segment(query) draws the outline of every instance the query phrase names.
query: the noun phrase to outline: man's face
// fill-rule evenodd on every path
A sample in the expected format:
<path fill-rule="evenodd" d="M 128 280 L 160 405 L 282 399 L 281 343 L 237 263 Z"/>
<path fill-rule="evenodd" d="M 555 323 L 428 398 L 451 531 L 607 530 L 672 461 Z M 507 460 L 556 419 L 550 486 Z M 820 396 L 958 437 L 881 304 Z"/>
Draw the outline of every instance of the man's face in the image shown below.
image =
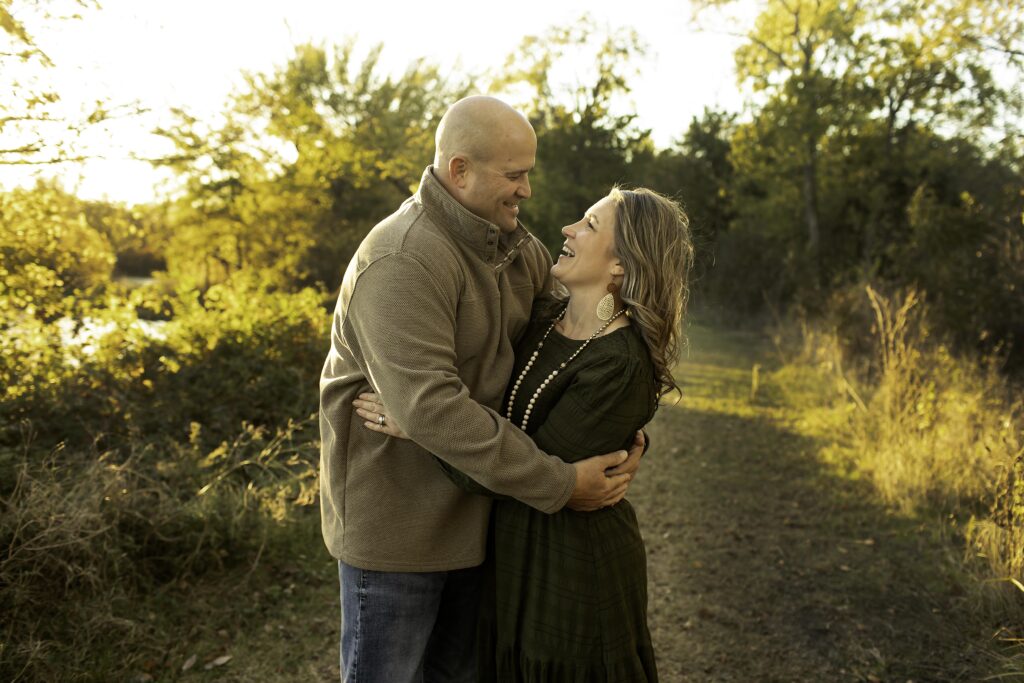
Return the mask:
<path fill-rule="evenodd" d="M 532 195 L 528 175 L 535 165 L 536 142 L 532 134 L 522 133 L 508 136 L 502 141 L 496 144 L 490 159 L 483 161 L 477 160 L 469 163 L 460 202 L 474 214 L 497 225 L 504 233 L 516 230 L 520 202 Z"/>

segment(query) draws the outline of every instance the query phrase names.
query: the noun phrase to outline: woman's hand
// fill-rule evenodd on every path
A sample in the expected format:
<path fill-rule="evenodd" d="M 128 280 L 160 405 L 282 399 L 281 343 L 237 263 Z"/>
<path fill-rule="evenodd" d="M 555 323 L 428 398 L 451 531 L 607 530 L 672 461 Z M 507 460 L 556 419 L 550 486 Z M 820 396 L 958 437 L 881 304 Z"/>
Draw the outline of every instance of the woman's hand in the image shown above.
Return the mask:
<path fill-rule="evenodd" d="M 353 401 L 357 414 L 365 420 L 364 427 L 393 437 L 405 439 L 409 438 L 394 421 L 385 414 L 385 407 L 379 396 L 374 393 L 364 393 L 359 395 L 357 400 Z"/>

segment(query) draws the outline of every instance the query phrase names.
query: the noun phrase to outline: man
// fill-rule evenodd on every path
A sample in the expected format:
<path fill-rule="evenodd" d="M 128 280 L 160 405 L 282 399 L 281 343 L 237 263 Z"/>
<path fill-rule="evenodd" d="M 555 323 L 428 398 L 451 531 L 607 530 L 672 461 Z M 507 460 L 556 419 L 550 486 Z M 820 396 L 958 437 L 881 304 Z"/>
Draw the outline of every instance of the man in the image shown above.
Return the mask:
<path fill-rule="evenodd" d="M 425 169 L 418 192 L 368 234 L 346 270 L 335 311 L 331 347 L 320 381 L 322 531 L 329 550 L 338 559 L 342 593 L 342 677 L 363 682 L 470 681 L 475 679 L 475 618 L 481 564 L 484 560 L 490 500 L 458 490 L 430 455 L 436 455 L 497 493 L 510 495 L 542 511 L 553 512 L 567 505 L 585 511 L 620 501 L 642 448 L 610 454 L 571 464 L 539 451 L 528 436 L 501 417 L 502 401 L 512 368 L 514 344 L 526 327 L 534 299 L 551 292 L 550 255 L 518 222 L 519 203 L 530 196 L 529 174 L 535 163 L 536 135 L 526 118 L 497 99 L 477 96 L 459 100 L 438 124 L 434 165 Z M 364 427 L 351 402 L 363 391 L 377 391 L 410 440 L 394 439 Z"/>

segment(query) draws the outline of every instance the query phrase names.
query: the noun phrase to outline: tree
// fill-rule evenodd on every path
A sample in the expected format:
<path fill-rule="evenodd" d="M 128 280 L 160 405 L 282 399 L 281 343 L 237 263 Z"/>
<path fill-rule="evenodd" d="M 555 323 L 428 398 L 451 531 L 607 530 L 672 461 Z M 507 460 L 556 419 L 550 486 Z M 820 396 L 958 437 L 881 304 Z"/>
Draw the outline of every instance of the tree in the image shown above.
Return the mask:
<path fill-rule="evenodd" d="M 779 125 L 770 127 L 773 140 L 781 149 L 775 156 L 775 173 L 797 185 L 805 234 L 804 247 L 810 282 L 820 285 L 823 274 L 821 259 L 824 237 L 819 204 L 820 145 L 824 136 L 842 117 L 842 89 L 835 74 L 849 58 L 855 28 L 863 19 L 861 8 L 852 0 L 769 0 L 735 54 L 738 79 L 752 88 L 755 95 L 761 96 L 765 108 Z"/>
<path fill-rule="evenodd" d="M 1016 106 L 1012 88 L 999 85 L 993 71 L 993 45 L 1002 48 L 1010 64 L 1019 64 L 1020 39 L 1012 32 L 1020 23 L 1000 0 L 885 0 L 873 4 L 848 0 L 768 0 L 735 56 L 740 82 L 750 88 L 752 121 L 738 128 L 732 149 L 738 184 L 737 220 L 801 248 L 784 250 L 788 273 L 796 274 L 795 291 L 826 287 L 857 273 L 870 275 L 891 268 L 891 245 L 909 239 L 906 209 L 931 156 L 920 152 L 936 141 L 935 132 L 957 136 L 970 146 L 990 137 L 997 113 Z M 729 0 L 704 0 L 698 9 L 731 4 Z"/>
<path fill-rule="evenodd" d="M 723 232 L 727 231 L 735 218 L 733 203 L 734 171 L 731 155 L 736 126 L 736 115 L 706 108 L 701 116 L 693 118 L 682 138 L 666 149 L 635 155 L 629 169 L 629 177 L 636 182 L 678 199 L 687 213 L 695 252 L 695 262 L 692 276 L 694 293 L 697 297 L 708 292 L 708 275 L 715 276 L 716 248 Z"/>
<path fill-rule="evenodd" d="M 171 221 L 181 227 L 168 253 L 172 273 L 204 288 L 242 269 L 258 268 L 291 285 L 319 282 L 333 289 L 340 281 L 345 266 L 365 232 L 396 208 L 416 188 L 423 169 L 432 160 L 434 128 L 447 106 L 467 92 L 465 84 L 449 85 L 436 66 L 421 61 L 413 62 L 399 78 L 379 74 L 380 45 L 371 50 L 360 65 L 354 62 L 355 44 L 350 41 L 329 51 L 312 45 L 300 45 L 288 63 L 271 73 L 246 76 L 246 89 L 233 97 L 221 126 L 211 127 L 179 109 L 177 125 L 157 132 L 173 141 L 179 153 L 158 162 L 176 170 L 184 180 L 185 194 L 173 207 Z"/>
<path fill-rule="evenodd" d="M 646 49 L 634 31 L 624 29 L 613 31 L 599 29 L 590 18 L 584 17 L 569 27 L 556 27 L 539 36 L 527 36 L 506 62 L 505 71 L 492 82 L 492 89 L 516 101 L 529 117 L 538 135 L 537 167 L 531 181 L 542 190 L 524 205 L 523 219 L 552 250 L 562 242 L 561 227 L 576 220 L 614 185 L 629 179 L 628 164 L 636 156 L 653 150 L 648 131 L 636 127 L 635 115 L 624 101 L 630 91 L 626 77 L 636 72 L 636 61 L 644 55 Z M 595 68 L 589 73 L 574 72 L 572 82 L 562 80 L 570 56 L 576 57 L 576 63 L 593 63 Z"/>
<path fill-rule="evenodd" d="M 74 116 L 67 115 L 61 105 L 63 97 L 48 82 L 48 73 L 55 65 L 35 36 L 35 28 L 63 20 L 80 19 L 79 11 L 100 8 L 96 0 L 0 0 L 0 90 L 15 96 L 0 98 L 0 165 L 36 166 L 79 161 L 89 158 L 93 153 L 80 147 L 78 140 L 83 132 L 113 118 L 133 115 L 139 112 L 138 103 L 116 104 L 97 100 L 90 109 Z"/>

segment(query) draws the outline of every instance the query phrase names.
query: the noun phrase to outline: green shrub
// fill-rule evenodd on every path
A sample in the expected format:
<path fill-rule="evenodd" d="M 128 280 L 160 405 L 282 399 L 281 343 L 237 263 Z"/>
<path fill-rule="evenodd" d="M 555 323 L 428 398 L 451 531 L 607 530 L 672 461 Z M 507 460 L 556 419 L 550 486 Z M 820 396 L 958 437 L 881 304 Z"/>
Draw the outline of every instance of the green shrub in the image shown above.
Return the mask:
<path fill-rule="evenodd" d="M 309 414 L 318 407 L 318 379 L 329 342 L 327 332 L 330 319 L 323 308 L 320 295 L 309 288 L 296 293 L 266 291 L 252 276 L 237 276 L 228 283 L 211 288 L 201 297 L 194 292 L 177 299 L 173 318 L 166 327 L 167 338 L 152 372 L 152 402 L 145 411 L 144 430 L 171 430 L 180 435 L 193 421 L 204 425 L 204 434 L 216 442 L 235 432 L 244 420 L 259 425 L 277 425 Z"/>
<path fill-rule="evenodd" d="M 309 414 L 317 408 L 317 380 L 326 350 L 328 318 L 317 292 L 308 289 L 295 293 L 267 290 L 252 276 L 240 276 L 205 293 L 181 292 L 169 299 L 143 300 L 144 294 L 134 294 L 124 299 L 110 298 L 103 307 L 78 304 L 78 311 L 98 333 L 84 345 L 60 345 L 61 323 L 28 319 L 16 329 L 0 334 L 0 380 L 4 389 L 0 409 L 0 444 L 17 445 L 25 422 L 37 440 L 50 446 L 63 442 L 72 447 L 95 443 L 102 449 L 113 447 L 122 438 L 186 437 L 192 422 L 203 424 L 204 444 L 210 447 L 235 433 L 244 422 L 276 427 Z M 138 311 L 148 306 L 171 313 L 172 319 L 161 328 L 162 336 L 148 336 L 140 326 Z"/>
<path fill-rule="evenodd" d="M 35 188 L 14 190 L 0 195 L 0 309 L 2 326 L 6 326 L 26 315 L 52 319 L 62 314 L 63 297 L 82 291 L 88 291 L 109 281 L 116 259 L 113 249 L 106 237 L 89 225 L 82 201 L 66 193 L 55 184 L 40 182 Z"/>

